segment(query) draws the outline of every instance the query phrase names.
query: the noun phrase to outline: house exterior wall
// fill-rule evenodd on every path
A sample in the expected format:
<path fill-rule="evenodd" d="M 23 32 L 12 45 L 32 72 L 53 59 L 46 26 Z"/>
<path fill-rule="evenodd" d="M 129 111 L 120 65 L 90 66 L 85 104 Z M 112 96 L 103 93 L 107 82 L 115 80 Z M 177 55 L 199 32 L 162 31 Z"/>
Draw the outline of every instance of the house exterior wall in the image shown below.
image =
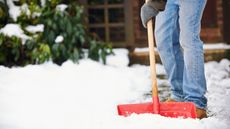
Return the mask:
<path fill-rule="evenodd" d="M 215 42 L 222 42 L 223 40 L 223 13 L 222 0 L 210 0 L 210 2 L 217 2 L 214 4 L 215 6 L 210 8 L 209 5 L 212 5 L 208 3 L 206 8 L 209 9 L 215 10 L 213 11 L 215 12 L 208 14 L 210 13 L 206 12 L 205 13 L 203 18 L 206 18 L 205 15 L 207 16 L 207 15 L 216 17 L 216 26 L 212 27 L 206 27 L 204 23 L 201 32 L 201 38 L 206 42 L 212 43 Z M 208 11 L 210 10 L 205 10 Z"/>

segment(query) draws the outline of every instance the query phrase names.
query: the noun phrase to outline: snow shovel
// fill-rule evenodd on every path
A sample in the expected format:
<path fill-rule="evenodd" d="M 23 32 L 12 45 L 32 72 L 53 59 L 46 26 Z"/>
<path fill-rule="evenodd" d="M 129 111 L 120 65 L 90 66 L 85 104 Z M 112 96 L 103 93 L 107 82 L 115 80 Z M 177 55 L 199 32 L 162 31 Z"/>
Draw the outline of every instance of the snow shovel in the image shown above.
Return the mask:
<path fill-rule="evenodd" d="M 179 118 L 177 117 L 188 118 L 196 118 L 196 108 L 193 102 L 159 102 L 158 91 L 157 81 L 156 76 L 155 54 L 154 53 L 154 43 L 153 24 L 153 20 L 151 20 L 147 23 L 148 35 L 149 50 L 150 58 L 150 67 L 151 71 L 152 87 L 152 102 L 139 104 L 127 104 L 119 105 L 117 106 L 118 114 L 118 115 L 127 116 L 128 116 L 134 113 L 135 114 L 141 114 L 145 113 L 158 114 L 162 116 L 168 117 Z"/>

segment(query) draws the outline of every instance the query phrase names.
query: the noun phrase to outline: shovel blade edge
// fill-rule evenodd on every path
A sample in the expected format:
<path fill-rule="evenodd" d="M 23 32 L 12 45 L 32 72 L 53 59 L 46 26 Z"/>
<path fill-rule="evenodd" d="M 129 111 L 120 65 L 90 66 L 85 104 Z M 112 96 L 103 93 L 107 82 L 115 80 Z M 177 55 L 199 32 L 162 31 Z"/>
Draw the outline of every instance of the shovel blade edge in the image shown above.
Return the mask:
<path fill-rule="evenodd" d="M 187 118 L 196 118 L 196 108 L 194 104 L 190 102 L 162 102 L 164 103 L 160 103 L 160 112 L 159 110 L 161 116 L 176 118 L 180 117 Z M 141 104 L 128 104 L 118 105 L 117 107 L 118 115 L 125 116 L 129 116 L 134 113 L 135 114 L 153 114 L 153 103 L 143 103 Z"/>

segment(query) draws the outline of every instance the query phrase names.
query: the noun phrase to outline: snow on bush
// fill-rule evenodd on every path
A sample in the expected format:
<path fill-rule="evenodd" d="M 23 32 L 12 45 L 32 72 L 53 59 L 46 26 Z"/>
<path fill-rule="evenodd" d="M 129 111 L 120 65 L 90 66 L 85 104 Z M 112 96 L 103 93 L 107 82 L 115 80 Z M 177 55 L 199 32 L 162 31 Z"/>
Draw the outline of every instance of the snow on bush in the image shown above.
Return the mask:
<path fill-rule="evenodd" d="M 17 17 L 21 14 L 21 10 L 19 6 L 17 6 L 12 2 L 15 0 L 7 0 L 7 4 L 9 8 L 9 13 L 11 17 L 14 21 L 17 21 Z"/>
<path fill-rule="evenodd" d="M 1 29 L 0 28 L 0 33 L 4 33 L 3 34 L 10 37 L 15 36 L 22 39 L 23 40 L 23 44 L 24 44 L 26 40 L 30 39 L 30 37 L 24 34 L 24 32 L 18 24 L 8 24 L 5 26 Z"/>
<path fill-rule="evenodd" d="M 63 42 L 64 39 L 63 36 L 60 35 L 56 37 L 58 38 L 55 39 L 55 43 L 59 43 Z"/>
<path fill-rule="evenodd" d="M 68 8 L 68 6 L 64 4 L 60 4 L 56 6 L 56 10 L 59 11 L 63 12 L 64 11 Z"/>
<path fill-rule="evenodd" d="M 27 31 L 32 33 L 43 32 L 44 30 L 44 25 L 43 24 L 39 24 L 34 26 L 32 25 L 30 25 L 25 28 L 26 30 Z"/>
<path fill-rule="evenodd" d="M 9 0 L 7 3 L 9 7 L 10 16 L 14 19 L 13 23 L 5 25 L 3 29 L 1 29 L 0 33 L 0 49 L 5 51 L 0 51 L 0 65 L 4 65 L 9 67 L 14 66 L 24 66 L 28 64 L 40 64 L 50 60 L 60 65 L 69 59 L 77 63 L 79 59 L 85 58 L 83 52 L 83 48 L 88 47 L 88 58 L 106 63 L 106 57 L 112 53 L 112 48 L 111 44 L 96 40 L 87 30 L 84 25 L 84 10 L 83 6 L 76 1 L 71 1 L 68 5 L 62 4 L 60 0 L 43 1 L 45 0 L 39 1 L 35 0 L 29 1 L 17 1 L 17 5 L 13 0 Z M 68 6 L 68 10 L 66 9 Z"/>

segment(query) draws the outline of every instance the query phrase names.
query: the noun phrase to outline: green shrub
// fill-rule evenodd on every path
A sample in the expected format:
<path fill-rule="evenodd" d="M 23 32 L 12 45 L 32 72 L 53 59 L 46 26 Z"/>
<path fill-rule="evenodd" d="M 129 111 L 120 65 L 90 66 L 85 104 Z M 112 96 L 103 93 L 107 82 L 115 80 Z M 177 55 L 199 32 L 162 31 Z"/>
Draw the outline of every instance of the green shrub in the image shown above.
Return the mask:
<path fill-rule="evenodd" d="M 32 40 L 28 40 L 24 43 L 26 44 L 22 44 L 22 40 L 19 38 L 14 36 L 10 37 L 0 34 L 0 65 L 9 66 L 7 67 L 16 66 L 24 66 L 28 64 L 40 64 L 45 62 L 46 61 L 50 60 L 51 56 L 50 49 L 48 45 L 43 43 L 39 43 L 36 41 Z"/>
<path fill-rule="evenodd" d="M 3 34 L 0 34 L 0 64 L 3 65 L 10 66 L 14 64 L 20 65 L 22 58 L 21 60 L 22 56 L 21 57 L 22 53 L 21 52 L 22 48 L 21 39 L 18 38 L 13 36 L 13 37 L 4 36 Z"/>
<path fill-rule="evenodd" d="M 56 63 L 60 65 L 67 60 L 71 60 L 76 63 L 86 55 L 90 58 L 97 61 L 101 60 L 106 64 L 106 56 L 112 53 L 112 48 L 111 44 L 98 41 L 94 40 L 90 35 L 84 23 L 84 8 L 76 2 L 71 2 L 67 9 L 63 11 L 56 10 L 56 5 L 61 2 L 58 0 L 53 0 L 47 1 L 46 5 L 42 7 L 39 3 L 38 5 L 39 0 L 29 0 L 29 2 L 26 0 L 20 0 L 19 4 L 21 5 L 27 2 L 30 12 L 29 16 L 26 12 L 22 12 L 18 18 L 16 23 L 20 25 L 26 34 L 32 37 L 32 39 L 28 40 L 23 45 L 21 39 L 14 37 L 9 37 L 2 34 L 0 36 L 0 65 L 11 66 L 23 66 L 29 64 L 40 64 L 46 61 L 51 60 Z M 34 34 L 26 31 L 25 27 L 29 25 L 36 25 L 39 24 L 44 24 L 44 32 Z M 58 36 L 62 36 L 64 40 L 59 43 L 54 42 Z M 35 17 L 33 16 L 34 13 L 39 13 L 42 15 Z M 86 48 L 88 49 L 87 54 L 82 50 Z"/>
<path fill-rule="evenodd" d="M 3 1 L 0 1 L 0 28 L 3 27 L 7 22 L 9 13 L 8 15 L 8 9 L 6 5 Z"/>
<path fill-rule="evenodd" d="M 44 24 L 45 25 L 44 32 L 42 35 L 42 41 L 47 41 L 49 45 L 51 48 L 53 61 L 58 64 L 60 64 L 69 59 L 70 59 L 76 62 L 77 61 L 81 58 L 82 58 L 84 53 L 83 53 L 81 49 L 83 48 L 84 44 L 86 41 L 87 36 L 86 35 L 86 29 L 83 25 L 81 20 L 82 16 L 83 8 L 79 6 L 76 6 L 73 10 L 75 14 L 72 16 L 66 11 L 63 12 L 57 11 L 49 6 L 47 6 L 43 11 L 43 12 L 40 18 L 40 23 Z M 59 43 L 55 43 L 55 39 L 60 35 L 64 38 L 63 42 Z"/>
<path fill-rule="evenodd" d="M 26 54 L 29 58 L 30 56 L 30 63 L 35 64 L 41 64 L 45 62 L 50 60 L 51 59 L 51 55 L 50 46 L 49 48 L 48 44 L 44 43 L 38 43 L 38 41 L 31 40 L 27 40 L 26 44 L 25 42 L 25 48 Z"/>
<path fill-rule="evenodd" d="M 113 54 L 112 48 L 111 44 L 100 43 L 95 40 L 91 40 L 90 43 L 89 48 L 88 57 L 96 61 L 100 61 L 98 60 L 102 59 L 103 63 L 106 64 L 106 56 L 112 54 Z"/>
<path fill-rule="evenodd" d="M 21 25 L 22 27 L 26 27 L 28 25 L 34 25 L 38 24 L 39 16 L 34 15 L 37 14 L 38 14 L 42 12 L 42 8 L 37 4 L 33 2 L 30 2 L 29 6 L 28 4 L 28 9 L 30 10 L 30 14 L 27 14 L 26 10 L 24 10 L 20 13 L 22 14 L 17 18 L 17 23 Z"/>
<path fill-rule="evenodd" d="M 54 9 L 52 9 L 52 6 L 48 6 L 44 9 L 41 18 L 40 16 L 41 23 L 45 25 L 45 29 L 42 38 L 43 41 L 47 41 L 50 46 L 53 57 L 52 58 L 55 63 L 60 64 L 69 59 L 70 59 L 75 62 L 84 57 L 84 53 L 82 49 L 82 48 L 87 47 L 89 48 L 88 55 L 88 57 L 92 59 L 97 61 L 101 58 L 105 64 L 106 60 L 106 55 L 110 54 L 112 52 L 111 49 L 111 45 L 96 41 L 91 38 L 87 32 L 87 28 L 83 25 L 84 19 L 83 14 L 84 8 L 76 3 L 72 3 L 66 11 L 61 12 Z M 64 38 L 63 42 L 59 43 L 60 44 L 55 43 L 55 38 L 60 35 L 64 37 Z"/>

